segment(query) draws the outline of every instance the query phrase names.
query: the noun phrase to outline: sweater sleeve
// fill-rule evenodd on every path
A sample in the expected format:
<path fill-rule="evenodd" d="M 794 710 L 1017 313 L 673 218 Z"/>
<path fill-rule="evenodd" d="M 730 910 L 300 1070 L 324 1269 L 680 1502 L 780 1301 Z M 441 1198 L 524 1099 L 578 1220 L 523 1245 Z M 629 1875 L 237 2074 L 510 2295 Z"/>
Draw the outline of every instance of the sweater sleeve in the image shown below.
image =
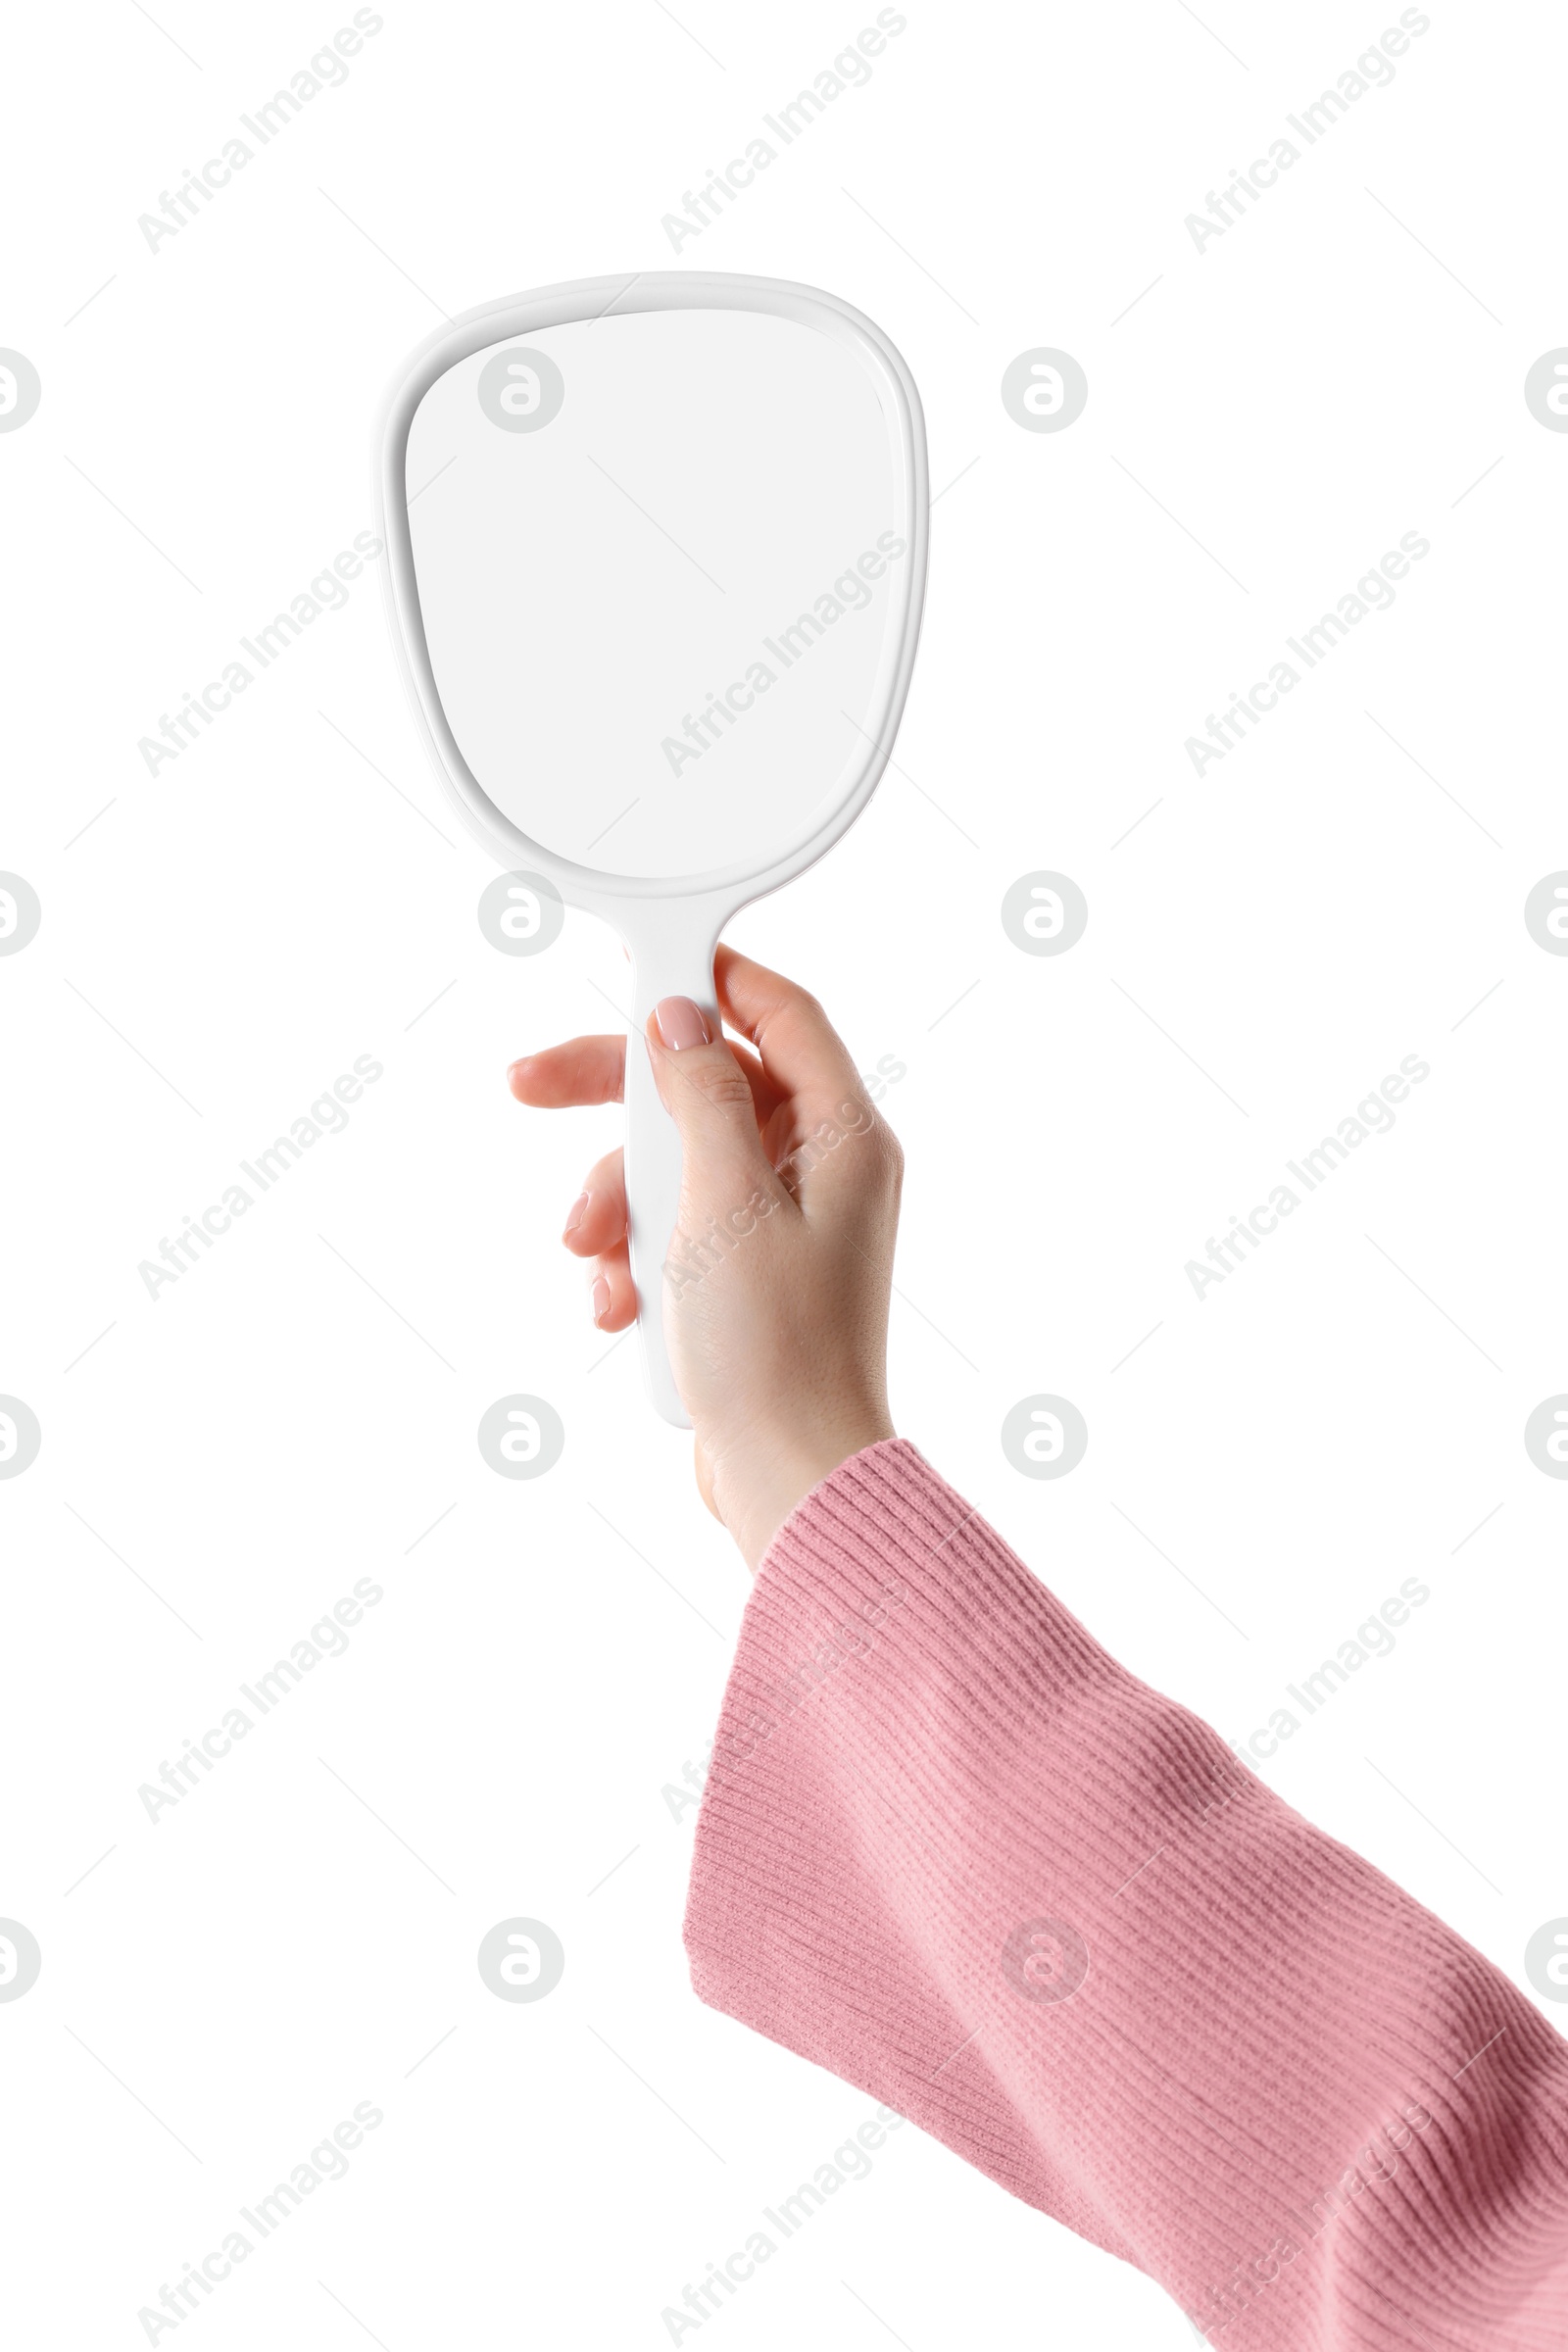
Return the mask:
<path fill-rule="evenodd" d="M 1568 2045 L 1492 1964 L 1369 1864 L 1310 1825 L 1244 1767 L 1212 1730 L 1119 1667 L 907 1442 L 887 1441 L 847 1461 L 795 1510 L 764 1556 L 746 1612 L 701 1808 L 684 1935 L 701 1998 L 886 2103 L 1019 2197 L 1154 2278 L 1224 2352 L 1563 2352 L 1568 2343 Z"/>

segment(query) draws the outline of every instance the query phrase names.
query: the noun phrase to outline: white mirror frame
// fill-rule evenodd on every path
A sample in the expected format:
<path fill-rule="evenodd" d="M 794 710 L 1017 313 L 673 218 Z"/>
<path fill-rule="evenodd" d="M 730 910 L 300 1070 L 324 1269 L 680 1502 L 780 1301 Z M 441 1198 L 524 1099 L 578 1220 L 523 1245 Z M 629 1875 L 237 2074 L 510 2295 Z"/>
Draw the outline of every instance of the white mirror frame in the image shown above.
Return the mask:
<path fill-rule="evenodd" d="M 373 489 L 377 531 L 387 551 L 383 584 L 395 658 L 427 755 L 462 823 L 503 868 L 540 874 L 571 905 L 598 915 L 618 931 L 634 962 L 634 1004 L 626 1064 L 627 1180 L 630 1243 L 648 1387 L 657 1409 L 676 1426 L 690 1427 L 676 1391 L 662 1341 L 662 1263 L 679 1207 L 679 1142 L 658 1097 L 641 1040 L 647 1017 L 662 996 L 684 993 L 704 1006 L 717 1035 L 711 957 L 723 925 L 742 906 L 783 885 L 820 858 L 864 808 L 886 765 L 904 710 L 917 646 L 927 560 L 929 490 L 923 415 L 913 377 L 898 350 L 869 318 L 829 293 L 787 281 L 716 272 L 628 272 L 557 285 L 480 307 L 439 328 L 410 355 L 385 396 L 377 422 Z M 861 770 L 828 814 L 762 870 L 732 868 L 694 876 L 623 878 L 581 866 L 534 842 L 497 808 L 475 779 L 452 734 L 436 689 L 417 595 L 408 505 L 407 447 L 414 416 L 429 387 L 451 368 L 487 346 L 569 323 L 642 311 L 689 309 L 759 311 L 784 317 L 852 346 L 874 378 L 898 441 L 897 486 L 904 512 L 893 520 L 907 540 L 909 560 L 894 579 L 899 649 L 883 708 L 872 713 Z"/>

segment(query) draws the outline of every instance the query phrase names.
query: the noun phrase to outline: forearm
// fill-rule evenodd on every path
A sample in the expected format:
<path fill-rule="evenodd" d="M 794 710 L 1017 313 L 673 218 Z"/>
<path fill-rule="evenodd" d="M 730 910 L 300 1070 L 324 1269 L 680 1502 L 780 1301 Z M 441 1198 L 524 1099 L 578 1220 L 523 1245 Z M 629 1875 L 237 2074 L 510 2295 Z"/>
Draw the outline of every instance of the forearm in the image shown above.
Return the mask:
<path fill-rule="evenodd" d="M 893 1441 L 849 1460 L 789 1518 L 764 1558 L 746 1617 L 700 1820 L 686 1936 L 701 1995 L 896 2107 L 1017 2194 L 1152 2274 L 1225 2346 L 1334 2352 L 1436 2343 L 1546 2352 L 1568 2328 L 1568 2049 L 1493 1966 L 1361 1859 L 1315 1830 L 1250 1774 L 1210 1729 L 1120 1668 L 910 1446 Z"/>

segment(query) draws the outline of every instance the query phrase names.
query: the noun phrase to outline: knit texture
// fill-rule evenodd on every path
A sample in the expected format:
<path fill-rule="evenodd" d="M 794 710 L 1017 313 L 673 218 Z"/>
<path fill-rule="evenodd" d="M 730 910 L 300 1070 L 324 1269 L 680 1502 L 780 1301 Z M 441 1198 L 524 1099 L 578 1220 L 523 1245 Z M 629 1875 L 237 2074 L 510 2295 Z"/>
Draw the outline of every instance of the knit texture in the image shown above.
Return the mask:
<path fill-rule="evenodd" d="M 701 1998 L 889 2105 L 1007 2189 L 1155 2278 L 1225 2352 L 1564 2352 L 1568 2344 L 1568 2045 L 1491 1963 L 1375 1869 L 1280 1801 L 1203 1723 L 1122 1669 L 906 1442 L 890 1440 L 848 1460 L 790 1515 L 763 1559 L 746 1612 L 700 1813 L 684 1936 Z"/>

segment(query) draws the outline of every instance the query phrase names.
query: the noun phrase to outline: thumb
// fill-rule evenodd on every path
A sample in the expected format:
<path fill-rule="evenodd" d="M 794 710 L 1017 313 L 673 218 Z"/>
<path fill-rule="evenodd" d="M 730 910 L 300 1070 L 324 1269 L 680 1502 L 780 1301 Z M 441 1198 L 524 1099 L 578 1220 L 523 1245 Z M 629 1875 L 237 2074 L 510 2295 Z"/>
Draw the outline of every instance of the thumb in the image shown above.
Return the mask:
<path fill-rule="evenodd" d="M 753 1188 L 771 1179 L 772 1171 L 761 1149 L 750 1081 L 723 1038 L 715 1015 L 709 1014 L 690 998 L 676 996 L 661 1000 L 647 1025 L 648 1050 L 658 1090 L 681 1139 L 684 1182 L 688 1197 L 707 1198 L 715 1184 Z"/>

